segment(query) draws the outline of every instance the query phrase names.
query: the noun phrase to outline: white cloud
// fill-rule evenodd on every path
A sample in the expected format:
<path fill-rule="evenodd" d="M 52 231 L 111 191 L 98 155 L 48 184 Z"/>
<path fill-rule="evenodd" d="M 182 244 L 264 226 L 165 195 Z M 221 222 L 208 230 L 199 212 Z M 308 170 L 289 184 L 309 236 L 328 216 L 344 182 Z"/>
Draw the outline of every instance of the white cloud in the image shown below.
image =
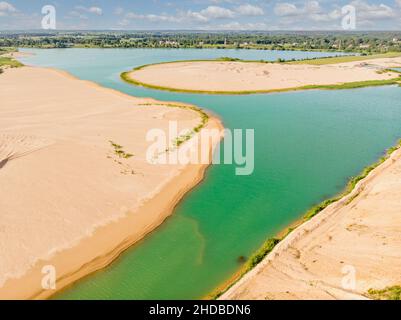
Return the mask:
<path fill-rule="evenodd" d="M 336 9 L 332 11 L 327 13 L 319 13 L 313 14 L 313 13 L 308 17 L 312 20 L 316 22 L 328 22 L 338 20 L 343 17 L 343 16 L 340 10 Z"/>
<path fill-rule="evenodd" d="M 11 4 L 7 2 L 3 1 L 1 1 L 0 4 L 0 16 L 5 16 L 11 14 L 9 13 L 13 13 L 17 12 L 17 9 Z"/>
<path fill-rule="evenodd" d="M 322 7 L 318 0 L 310 0 L 305 2 L 297 2 L 296 4 L 291 2 L 285 2 L 277 3 L 274 9 L 274 13 L 279 17 L 279 24 L 287 26 L 304 25 L 308 22 L 315 22 L 313 29 L 325 29 L 323 28 L 337 29 L 341 28 L 341 20 L 343 16 L 341 7 L 337 4 Z M 354 6 L 356 10 L 357 26 L 362 27 L 369 27 L 374 28 L 376 21 L 384 21 L 390 23 L 396 23 L 401 21 L 401 10 L 396 9 L 397 5 L 401 9 L 401 0 L 394 0 L 394 7 L 381 3 L 373 3 L 363 0 L 351 0 L 347 5 Z"/>
<path fill-rule="evenodd" d="M 205 23 L 217 19 L 231 19 L 235 17 L 236 13 L 229 9 L 217 6 L 210 6 L 198 12 L 194 11 L 180 12 L 179 14 L 181 21 L 190 22 L 198 22 Z"/>
<path fill-rule="evenodd" d="M 318 1 L 312 0 L 313 1 L 308 1 L 301 7 L 302 6 L 297 7 L 295 4 L 291 3 L 277 3 L 274 9 L 275 14 L 282 17 L 293 16 L 317 14 L 322 13 L 322 9 Z"/>
<path fill-rule="evenodd" d="M 239 14 L 245 16 L 259 16 L 264 15 L 264 12 L 262 8 L 249 4 L 244 4 L 239 6 L 234 10 Z"/>
<path fill-rule="evenodd" d="M 103 12 L 102 8 L 94 6 L 91 7 L 77 6 L 75 8 L 77 11 L 89 13 L 94 14 L 100 16 L 104 13 Z"/>
<path fill-rule="evenodd" d="M 211 3 L 216 4 L 228 3 L 232 3 L 236 0 L 210 0 Z"/>
<path fill-rule="evenodd" d="M 382 3 L 377 5 L 375 4 L 370 4 L 364 1 L 360 0 L 356 0 L 349 3 L 356 8 L 357 18 L 362 20 L 364 22 L 371 20 L 381 20 L 394 18 L 400 15 L 397 14 L 394 9 Z"/>
<path fill-rule="evenodd" d="M 337 8 L 328 12 L 321 7 L 319 2 L 315 0 L 305 2 L 304 6 L 298 6 L 292 3 L 279 3 L 274 7 L 274 12 L 277 16 L 281 17 L 281 23 L 288 25 L 295 23 L 304 22 L 308 20 L 315 22 L 331 22 L 342 19 L 341 9 Z M 318 28 L 321 26 L 317 26 Z"/>
<path fill-rule="evenodd" d="M 201 10 L 199 13 L 204 17 L 208 19 L 221 19 L 234 18 L 235 14 L 232 10 L 217 6 L 210 6 L 205 9 Z"/>
<path fill-rule="evenodd" d="M 231 23 L 216 25 L 210 26 L 205 29 L 218 30 L 228 30 L 245 31 L 264 30 L 268 30 L 269 28 L 267 24 L 265 23 L 249 23 L 229 22 Z"/>
<path fill-rule="evenodd" d="M 278 16 L 282 16 L 280 17 L 287 16 L 291 16 L 298 15 L 300 14 L 300 10 L 298 9 L 296 5 L 289 3 L 277 3 L 274 9 L 274 13 Z"/>
<path fill-rule="evenodd" d="M 152 22 L 164 22 L 185 24 L 187 26 L 197 24 L 201 24 L 206 28 L 208 23 L 210 23 L 215 20 L 226 20 L 237 18 L 241 16 L 261 16 L 265 14 L 262 8 L 248 3 L 243 4 L 231 7 L 232 9 L 216 5 L 210 5 L 203 9 L 197 11 L 189 10 L 185 11 L 181 10 L 174 14 L 142 14 L 134 12 L 127 13 L 119 23 L 124 26 L 128 25 L 136 19 L 139 20 L 146 20 Z M 211 0 L 212 4 L 229 3 L 233 4 L 238 2 L 235 0 Z M 257 25 L 247 24 L 246 29 L 251 28 Z M 233 27 L 238 26 L 233 24 Z"/>
<path fill-rule="evenodd" d="M 178 11 L 173 14 L 159 13 L 161 14 L 146 14 L 130 13 L 124 16 L 122 9 L 115 13 L 122 16 L 121 24 L 125 25 L 135 20 L 145 20 L 151 22 L 159 22 L 179 24 L 189 27 L 194 25 L 206 28 L 215 28 L 239 30 L 254 30 L 267 29 L 266 22 L 260 21 L 253 23 L 253 21 L 234 20 L 218 24 L 217 20 L 225 20 L 238 19 L 242 17 L 261 16 L 265 14 L 264 10 L 260 7 L 249 3 L 242 3 L 235 0 L 209 0 L 210 5 L 201 10 Z M 303 29 L 341 29 L 341 20 L 343 16 L 341 6 L 335 3 L 328 4 L 327 0 L 286 0 L 289 2 L 280 2 L 275 4 L 274 13 L 279 18 L 275 22 L 275 27 L 289 28 L 302 25 Z M 380 20 L 387 21 L 401 21 L 401 4 L 401 0 L 393 0 L 393 6 L 388 5 L 381 3 L 373 3 L 368 0 L 350 0 L 350 4 L 355 6 L 357 14 L 357 25 L 362 26 L 366 26 Z M 231 3 L 229 7 L 218 6 L 223 2 L 227 3 Z"/>
<path fill-rule="evenodd" d="M 152 22 L 178 22 L 181 20 L 180 19 L 174 16 L 172 16 L 164 14 L 159 15 L 153 14 L 145 14 L 147 15 L 141 14 L 137 14 L 133 12 L 131 12 L 125 15 L 125 19 L 122 21 L 126 24 L 128 24 L 128 20 L 136 20 L 134 19 L 141 20 L 146 20 Z"/>
<path fill-rule="evenodd" d="M 179 14 L 185 19 L 185 16 L 189 21 L 204 22 L 208 22 L 209 20 L 208 18 L 204 16 L 199 12 L 188 11 L 184 13 Z"/>
<path fill-rule="evenodd" d="M 222 7 L 214 6 L 210 6 L 200 11 L 179 11 L 176 15 L 160 14 L 140 14 L 133 12 L 126 14 L 124 18 L 119 24 L 125 25 L 129 24 L 130 20 L 146 20 L 150 22 L 158 22 L 181 23 L 206 23 L 212 20 L 217 19 L 229 19 L 235 17 L 235 12 L 231 10 Z"/>
<path fill-rule="evenodd" d="M 97 7 L 90 7 L 89 10 L 90 13 L 93 13 L 100 16 L 101 15 L 103 14 L 103 10 L 101 8 Z"/>

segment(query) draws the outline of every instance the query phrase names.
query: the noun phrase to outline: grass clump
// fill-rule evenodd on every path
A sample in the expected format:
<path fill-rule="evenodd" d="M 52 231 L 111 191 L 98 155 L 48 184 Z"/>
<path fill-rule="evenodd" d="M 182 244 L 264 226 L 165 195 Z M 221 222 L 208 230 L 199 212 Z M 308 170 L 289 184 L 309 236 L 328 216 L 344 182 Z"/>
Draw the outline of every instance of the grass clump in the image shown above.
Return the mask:
<path fill-rule="evenodd" d="M 4 55 L 12 52 L 16 50 L 12 48 L 0 48 L 0 74 L 2 74 L 3 73 L 5 68 L 14 68 L 21 67 L 24 65 L 23 64 L 16 60 L 10 57 L 2 56 Z"/>
<path fill-rule="evenodd" d="M 174 147 L 178 147 L 180 146 L 191 139 L 194 135 L 202 130 L 208 122 L 209 120 L 209 115 L 204 111 L 200 108 L 194 106 L 186 105 L 180 105 L 168 103 L 146 103 L 140 105 L 148 106 L 157 105 L 164 106 L 172 108 L 177 108 L 191 110 L 197 112 L 200 116 L 201 120 L 199 124 L 189 132 L 176 138 L 173 143 Z M 168 149 L 167 149 L 166 151 L 172 151 Z"/>
<path fill-rule="evenodd" d="M 1 57 L 0 55 L 0 68 L 2 67 L 6 67 L 15 68 L 23 66 L 23 64 L 18 61 L 8 57 Z"/>
<path fill-rule="evenodd" d="M 112 141 L 109 141 L 112 146 L 114 149 L 114 153 L 120 158 L 124 159 L 128 159 L 134 156 L 133 154 L 127 153 L 123 150 L 123 146 L 117 144 Z"/>
<path fill-rule="evenodd" d="M 390 53 L 370 55 L 364 56 L 365 55 L 352 56 L 354 55 L 346 56 L 328 57 L 324 58 L 320 58 L 300 60 L 288 62 L 290 64 L 303 64 L 318 65 L 322 65 L 342 63 L 348 62 L 363 61 L 382 58 L 391 58 L 400 57 L 401 53 L 397 52 L 390 52 Z"/>
<path fill-rule="evenodd" d="M 315 216 L 326 208 L 333 203 L 336 202 L 341 199 L 341 196 L 339 196 L 334 198 L 328 199 L 317 205 L 311 208 L 306 214 L 304 218 L 305 220 L 309 220 Z"/>
<path fill-rule="evenodd" d="M 251 258 L 247 261 L 246 267 L 246 271 L 244 272 L 247 272 L 251 270 L 259 264 L 276 246 L 280 241 L 279 239 L 273 238 L 267 240 L 256 253 L 253 254 Z"/>
<path fill-rule="evenodd" d="M 300 87 L 298 90 L 310 90 L 314 89 L 329 90 L 340 90 L 353 89 L 378 86 L 393 85 L 399 84 L 400 80 L 401 82 L 401 77 L 385 80 L 372 80 L 353 82 L 331 85 L 313 85 Z"/>
<path fill-rule="evenodd" d="M 14 52 L 18 51 L 19 50 L 13 47 L 0 47 L 0 55 L 1 55 Z"/>
<path fill-rule="evenodd" d="M 242 60 L 238 58 L 226 57 L 222 57 L 217 59 L 218 61 L 222 61 L 235 62 L 242 61 Z"/>
<path fill-rule="evenodd" d="M 369 297 L 375 300 L 401 300 L 401 286 L 391 286 L 393 287 L 388 287 L 382 290 L 378 290 L 370 289 L 368 292 Z"/>
<path fill-rule="evenodd" d="M 246 262 L 239 272 L 228 282 L 223 286 L 217 289 L 205 298 L 212 300 L 216 300 L 226 292 L 240 279 L 247 273 L 253 269 L 261 262 L 262 262 L 265 257 L 273 251 L 273 250 L 282 239 L 271 238 L 266 241 Z M 244 260 L 245 258 L 241 256 L 238 260 Z"/>

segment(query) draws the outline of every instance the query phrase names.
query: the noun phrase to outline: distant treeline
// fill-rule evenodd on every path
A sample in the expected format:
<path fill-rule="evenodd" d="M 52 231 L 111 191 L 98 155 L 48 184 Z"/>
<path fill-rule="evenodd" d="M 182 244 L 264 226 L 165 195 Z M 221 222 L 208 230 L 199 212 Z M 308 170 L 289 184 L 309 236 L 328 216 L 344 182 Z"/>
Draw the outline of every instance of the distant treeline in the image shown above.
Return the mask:
<path fill-rule="evenodd" d="M 0 32 L 0 47 L 20 47 L 53 48 L 85 47 L 92 48 L 218 48 L 223 49 L 227 48 L 273 50 L 315 50 L 372 53 L 397 52 L 401 51 L 401 32 L 300 32 L 192 32 L 162 31 L 158 32 L 112 31 L 60 31 L 47 33 L 41 32 Z"/>

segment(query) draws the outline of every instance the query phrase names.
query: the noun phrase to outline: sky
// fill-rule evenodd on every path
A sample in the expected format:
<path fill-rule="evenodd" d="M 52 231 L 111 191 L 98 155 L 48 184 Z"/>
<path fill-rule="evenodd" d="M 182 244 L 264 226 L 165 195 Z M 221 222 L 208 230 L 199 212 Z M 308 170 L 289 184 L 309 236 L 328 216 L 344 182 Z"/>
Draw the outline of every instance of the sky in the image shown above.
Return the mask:
<path fill-rule="evenodd" d="M 43 18 L 42 7 L 46 5 L 52 5 L 56 10 L 56 29 L 61 30 L 262 30 L 266 31 L 283 30 L 342 30 L 344 17 L 348 12 L 342 12 L 343 7 L 349 5 L 355 8 L 356 17 L 355 22 L 356 30 L 401 30 L 401 0 L 54 0 L 0 0 L 0 30 L 35 30 L 41 28 L 41 22 Z"/>

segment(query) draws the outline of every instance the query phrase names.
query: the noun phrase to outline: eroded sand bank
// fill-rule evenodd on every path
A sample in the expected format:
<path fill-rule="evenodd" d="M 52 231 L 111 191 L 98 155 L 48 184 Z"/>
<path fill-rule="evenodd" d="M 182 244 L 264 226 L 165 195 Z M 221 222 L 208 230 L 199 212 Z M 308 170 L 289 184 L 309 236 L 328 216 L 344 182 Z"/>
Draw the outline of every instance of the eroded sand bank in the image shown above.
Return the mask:
<path fill-rule="evenodd" d="M 149 129 L 158 128 L 168 132 L 169 121 L 177 119 L 179 129 L 192 129 L 201 123 L 200 114 L 194 110 L 168 107 L 153 100 L 135 98 L 85 81 L 81 81 L 59 71 L 41 68 L 24 67 L 16 69 L 9 69 L 0 76 L 0 214 L 0 298 L 45 298 L 55 293 L 42 288 L 42 266 L 52 265 L 56 268 L 58 290 L 85 275 L 107 265 L 123 251 L 162 223 L 185 193 L 202 180 L 207 165 L 153 165 L 147 161 L 145 155 L 150 143 L 145 140 Z M 206 128 L 221 128 L 221 123 L 215 118 L 210 118 Z M 118 154 L 119 149 L 123 151 L 124 158 Z"/>
<path fill-rule="evenodd" d="M 384 163 L 373 171 L 366 179 L 359 183 L 355 190 L 348 196 L 324 210 L 311 220 L 297 229 L 278 245 L 263 261 L 223 295 L 223 299 L 365 299 L 369 289 L 380 289 L 401 284 L 401 200 L 401 150 L 398 150 Z"/>
<path fill-rule="evenodd" d="M 316 66 L 304 64 L 289 64 L 246 62 L 210 61 L 166 63 L 147 66 L 141 69 L 130 72 L 127 76 L 133 80 L 148 85 L 179 90 L 229 92 L 260 91 L 270 91 L 287 89 L 313 85 L 330 85 L 372 80 L 386 80 L 397 78 L 400 74 L 389 72 L 380 72 L 384 67 L 401 66 L 401 58 L 373 59 L 365 62 L 352 62 L 337 64 Z"/>

